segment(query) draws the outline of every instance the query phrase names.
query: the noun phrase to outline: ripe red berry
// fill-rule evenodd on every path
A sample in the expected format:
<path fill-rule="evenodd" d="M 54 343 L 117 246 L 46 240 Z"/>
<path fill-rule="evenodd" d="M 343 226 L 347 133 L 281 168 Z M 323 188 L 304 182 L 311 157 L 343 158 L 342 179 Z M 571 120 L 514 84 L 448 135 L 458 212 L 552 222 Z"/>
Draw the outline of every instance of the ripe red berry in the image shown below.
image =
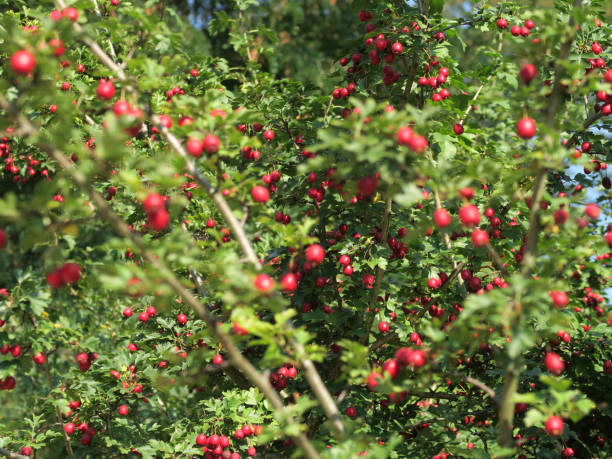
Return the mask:
<path fill-rule="evenodd" d="M 275 135 L 274 131 L 270 129 L 269 129 L 264 132 L 264 136 L 265 140 L 270 141 L 271 141 L 274 139 Z"/>
<path fill-rule="evenodd" d="M 143 202 L 143 207 L 146 213 L 151 213 L 161 209 L 165 207 L 165 202 L 164 198 L 160 195 L 156 193 L 152 193 L 147 196 Z"/>
<path fill-rule="evenodd" d="M 203 142 L 198 139 L 192 138 L 187 141 L 186 147 L 187 151 L 190 155 L 195 157 L 197 158 L 201 156 L 204 148 L 204 146 Z"/>
<path fill-rule="evenodd" d="M 347 416 L 351 418 L 355 418 L 357 413 L 356 414 L 356 410 L 353 406 L 349 406 L 348 408 L 347 406 L 346 412 Z"/>
<path fill-rule="evenodd" d="M 357 189 L 362 196 L 367 197 L 372 195 L 375 191 L 377 187 L 378 183 L 375 177 L 371 176 L 366 176 L 360 180 L 357 184 Z"/>
<path fill-rule="evenodd" d="M 389 332 L 389 327 L 388 323 L 382 321 L 378 323 L 378 328 L 381 333 L 386 333 L 388 330 Z"/>
<path fill-rule="evenodd" d="M 399 145 L 401 145 L 408 146 L 412 137 L 414 136 L 413 130 L 409 127 L 407 126 L 403 126 L 405 127 L 400 127 L 397 132 L 397 141 Z"/>
<path fill-rule="evenodd" d="M 507 28 L 508 24 L 507 20 L 503 18 L 499 18 L 497 21 L 497 26 L 499 30 L 503 30 Z"/>
<path fill-rule="evenodd" d="M 518 121 L 517 126 L 517 132 L 520 137 L 524 139 L 529 139 L 536 135 L 536 124 L 534 120 L 530 118 L 526 117 Z"/>
<path fill-rule="evenodd" d="M 480 214 L 478 209 L 475 205 L 467 204 L 460 208 L 459 213 L 459 217 L 462 223 L 467 226 L 475 226 L 479 224 L 480 220 Z"/>
<path fill-rule="evenodd" d="M 177 322 L 182 325 L 185 325 L 188 321 L 188 319 L 186 315 L 181 313 L 177 317 Z"/>
<path fill-rule="evenodd" d="M 529 63 L 522 67 L 520 71 L 520 77 L 522 80 L 524 84 L 528 84 L 536 77 L 538 73 L 536 68 L 533 64 Z"/>
<path fill-rule="evenodd" d="M 74 431 L 76 427 L 74 423 L 70 422 L 64 425 L 64 431 L 67 433 L 65 434 L 71 435 Z"/>
<path fill-rule="evenodd" d="M 460 135 L 464 133 L 464 128 L 462 124 L 458 124 L 458 123 L 453 126 L 453 128 L 454 132 L 458 135 Z"/>
<path fill-rule="evenodd" d="M 62 12 L 62 16 L 69 19 L 74 22 L 78 21 L 79 14 L 77 9 L 73 7 L 66 7 Z"/>
<path fill-rule="evenodd" d="M 163 208 L 149 213 L 147 220 L 147 225 L 155 231 L 162 231 L 168 226 L 169 222 L 169 215 L 166 209 Z"/>
<path fill-rule="evenodd" d="M 562 419 L 558 416 L 553 415 L 548 418 L 545 423 L 545 429 L 548 434 L 552 436 L 559 436 L 563 433 L 564 427 L 564 423 Z"/>
<path fill-rule="evenodd" d="M 325 256 L 325 252 L 322 246 L 318 244 L 312 244 L 307 248 L 305 252 L 306 260 L 310 262 L 312 265 L 317 266 L 323 261 Z"/>
<path fill-rule="evenodd" d="M 255 202 L 264 203 L 268 201 L 270 196 L 269 197 L 269 193 L 268 189 L 262 186 L 257 185 L 251 190 L 251 194 Z"/>
<path fill-rule="evenodd" d="M 261 292 L 267 293 L 274 289 L 275 283 L 273 279 L 269 276 L 265 274 L 260 274 L 255 277 L 254 284 L 255 288 Z"/>
<path fill-rule="evenodd" d="M 101 81 L 97 88 L 97 95 L 99 99 L 105 100 L 109 100 L 113 98 L 115 94 L 115 88 L 112 82 L 108 81 Z"/>
<path fill-rule="evenodd" d="M 125 416 L 127 415 L 129 410 L 127 405 L 121 405 L 118 409 L 118 413 L 123 416 Z"/>
<path fill-rule="evenodd" d="M 297 287 L 297 280 L 296 276 L 292 273 L 286 273 L 281 279 L 281 283 L 283 290 L 288 291 L 294 291 Z"/>
<path fill-rule="evenodd" d="M 35 364 L 39 365 L 43 365 L 44 364 L 46 359 L 44 354 L 41 352 L 39 352 L 32 357 Z"/>
<path fill-rule="evenodd" d="M 555 306 L 555 307 L 560 308 L 564 307 L 569 303 L 569 299 L 566 293 L 561 291 L 553 291 L 549 293 L 551 297 Z"/>
<path fill-rule="evenodd" d="M 205 434 L 198 434 L 196 438 L 196 444 L 201 446 L 205 446 L 207 443 L 207 438 Z"/>
<path fill-rule="evenodd" d="M 483 230 L 477 229 L 475 229 L 472 233 L 472 241 L 474 246 L 477 247 L 481 247 L 486 246 L 489 241 L 489 236 L 487 232 Z"/>
<path fill-rule="evenodd" d="M 602 47 L 596 40 L 592 45 L 591 48 L 593 52 L 593 53 L 597 55 L 601 53 L 603 48 Z"/>
<path fill-rule="evenodd" d="M 203 142 L 203 149 L 209 154 L 214 154 L 218 152 L 220 144 L 220 141 L 218 137 L 212 134 L 208 134 L 204 137 Z"/>
<path fill-rule="evenodd" d="M 222 364 L 224 360 L 222 356 L 218 354 L 214 356 L 212 362 L 213 360 L 213 364 L 218 365 Z"/>
<path fill-rule="evenodd" d="M 435 210 L 433 216 L 433 217 L 435 225 L 439 228 L 443 228 L 448 226 L 451 222 L 451 217 L 447 210 L 442 208 Z"/>
<path fill-rule="evenodd" d="M 80 277 L 80 268 L 78 264 L 74 263 L 65 263 L 60 269 L 59 273 L 63 283 L 66 284 L 70 284 L 74 283 L 78 281 Z"/>
<path fill-rule="evenodd" d="M 127 307 L 123 310 L 123 316 L 127 318 L 131 317 L 133 314 L 133 310 L 131 309 L 133 308 Z"/>
<path fill-rule="evenodd" d="M 548 352 L 545 357 L 545 364 L 549 372 L 550 372 L 556 375 L 560 375 L 563 371 L 565 369 L 565 365 L 563 361 L 559 355 L 552 352 Z"/>
<path fill-rule="evenodd" d="M 585 208 L 585 213 L 588 217 L 592 219 L 596 219 L 599 217 L 600 213 L 600 208 L 595 204 L 587 204 Z"/>
<path fill-rule="evenodd" d="M 36 65 L 36 61 L 34 55 L 30 52 L 26 50 L 19 50 L 11 55 L 10 63 L 12 71 L 18 74 L 26 75 L 30 73 L 35 69 Z"/>

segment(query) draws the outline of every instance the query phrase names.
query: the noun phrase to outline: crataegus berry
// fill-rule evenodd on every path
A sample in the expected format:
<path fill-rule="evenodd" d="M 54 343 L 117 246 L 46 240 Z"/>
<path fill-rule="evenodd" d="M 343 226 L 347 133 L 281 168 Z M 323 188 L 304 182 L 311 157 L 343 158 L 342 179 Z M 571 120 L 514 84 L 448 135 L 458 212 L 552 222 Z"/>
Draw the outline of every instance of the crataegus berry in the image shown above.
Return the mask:
<path fill-rule="evenodd" d="M 13 72 L 18 74 L 25 75 L 29 74 L 35 69 L 36 65 L 36 61 L 34 55 L 30 52 L 26 50 L 19 50 L 12 54 L 10 61 L 10 65 Z"/>
<path fill-rule="evenodd" d="M 536 135 L 536 124 L 534 120 L 530 118 L 526 117 L 518 121 L 516 128 L 517 129 L 517 133 L 521 138 L 525 139 L 529 139 Z"/>

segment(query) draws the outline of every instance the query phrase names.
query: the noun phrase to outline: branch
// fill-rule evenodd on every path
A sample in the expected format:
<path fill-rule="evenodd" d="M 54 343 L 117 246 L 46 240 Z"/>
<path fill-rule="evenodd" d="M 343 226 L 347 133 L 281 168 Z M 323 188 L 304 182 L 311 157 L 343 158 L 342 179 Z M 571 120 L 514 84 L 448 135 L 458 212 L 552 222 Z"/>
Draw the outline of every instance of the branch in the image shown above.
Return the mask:
<path fill-rule="evenodd" d="M 199 170 L 179 140 L 160 122 L 159 117 L 154 116 L 153 120 L 163 137 L 167 140 L 170 145 L 186 162 L 186 169 L 204 189 L 211 197 L 219 209 L 225 220 L 230 228 L 231 232 L 237 239 L 245 255 L 257 271 L 261 270 L 261 265 L 240 223 L 236 218 L 223 196 Z"/>
<path fill-rule="evenodd" d="M 166 265 L 154 254 L 148 250 L 140 237 L 132 232 L 126 223 L 116 214 L 111 210 L 103 196 L 96 191 L 87 177 L 73 166 L 72 162 L 60 151 L 49 145 L 39 145 L 41 149 L 47 152 L 72 179 L 77 186 L 87 192 L 90 198 L 96 207 L 101 218 L 108 222 L 119 235 L 130 240 L 132 245 L 140 251 L 144 259 L 161 274 L 161 278 L 194 310 L 199 317 L 203 319 L 212 333 L 223 345 L 232 364 L 241 370 L 244 375 L 259 388 L 275 410 L 286 420 L 287 424 L 296 424 L 295 420 L 287 411 L 277 392 L 271 385 L 268 379 L 263 375 L 246 359 L 228 334 L 219 327 L 216 319 L 200 301 L 189 291 Z M 296 444 L 301 448 L 304 455 L 309 458 L 319 458 L 319 455 L 303 432 L 292 437 Z M 16 114 L 17 119 L 26 132 L 33 134 L 37 132 L 36 128 L 22 115 Z M 9 105 L 4 96 L 0 95 L 0 105 L 8 110 Z"/>
<path fill-rule="evenodd" d="M 375 276 L 375 282 L 371 293 L 369 305 L 369 310 L 364 336 L 360 339 L 361 345 L 367 345 L 369 341 L 370 333 L 375 314 L 373 310 L 378 294 L 385 270 L 377 264 Z M 387 243 L 389 225 L 392 206 L 392 198 L 389 191 L 385 204 L 385 209 L 383 221 L 383 225 L 381 239 L 383 245 Z"/>
<path fill-rule="evenodd" d="M 504 276 L 508 277 L 509 273 L 501 258 L 493 246 L 488 242 L 486 246 L 487 251 L 500 271 L 501 271 Z"/>
<path fill-rule="evenodd" d="M 16 453 L 14 453 L 6 449 L 2 448 L 0 448 L 0 455 L 2 455 L 7 458 L 12 459 L 32 459 L 28 456 L 23 455 Z"/>
<path fill-rule="evenodd" d="M 117 78 L 121 81 L 127 81 L 126 75 L 121 67 L 110 57 L 103 50 L 97 43 L 86 36 L 82 36 L 80 39 L 84 44 L 90 48 L 90 49 L 99 60 L 116 74 Z M 84 33 L 82 27 L 77 22 L 73 23 L 73 28 L 80 34 Z M 67 6 L 64 0 L 56 0 L 56 4 L 62 9 L 65 9 Z"/>
<path fill-rule="evenodd" d="M 261 265 L 245 233 L 221 193 L 217 191 L 197 168 L 179 141 L 160 121 L 157 116 L 153 120 L 164 137 L 176 152 L 185 159 L 188 170 L 212 198 L 233 232 L 246 256 L 257 271 L 261 270 Z M 163 266 L 149 253 L 153 266 L 159 269 L 163 267 L 171 277 L 166 280 L 177 292 L 181 291 L 191 298 L 187 302 L 210 326 L 221 341 L 228 340 L 233 348 L 233 359 L 250 380 L 254 382 L 270 400 L 273 406 L 277 409 L 283 411 L 284 405 L 267 379 L 258 373 L 256 368 L 246 359 L 242 355 L 229 336 L 218 329 L 216 321 L 206 308 L 188 291 L 184 288 L 178 279 L 174 277 L 171 271 Z M 86 189 L 94 201 L 93 195 L 97 195 L 106 212 L 104 212 L 116 229 L 122 228 L 125 237 L 134 238 L 133 234 L 120 218 L 110 210 L 101 196 L 91 187 L 83 174 L 73 169 L 71 164 L 61 152 L 51 149 L 52 156 L 60 159 L 61 164 L 73 178 L 78 183 L 73 174 L 80 175 L 82 179 L 81 188 Z M 120 80 L 127 80 L 125 73 L 95 42 L 87 37 L 83 37 L 83 41 L 99 59 L 105 65 L 115 72 Z M 334 402 L 325 386 L 314 389 L 316 396 L 328 394 L 323 399 L 318 398 L 322 405 L 334 414 L 332 421 L 337 427 L 342 425 L 334 413 L 338 413 L 337 407 L 331 407 L 329 401 Z M 301 434 L 294 438 L 307 457 L 317 457 L 318 454 L 305 436 Z M 306 358 L 300 362 L 309 381 L 320 381 L 320 377 L 311 361 Z M 306 355 L 299 345 L 295 350 L 301 355 Z M 65 8 L 64 0 L 57 0 L 59 6 Z M 82 31 L 80 24 L 74 23 L 75 30 Z M 267 393 L 261 388 L 266 387 Z M 272 394 L 276 401 L 271 400 Z"/>

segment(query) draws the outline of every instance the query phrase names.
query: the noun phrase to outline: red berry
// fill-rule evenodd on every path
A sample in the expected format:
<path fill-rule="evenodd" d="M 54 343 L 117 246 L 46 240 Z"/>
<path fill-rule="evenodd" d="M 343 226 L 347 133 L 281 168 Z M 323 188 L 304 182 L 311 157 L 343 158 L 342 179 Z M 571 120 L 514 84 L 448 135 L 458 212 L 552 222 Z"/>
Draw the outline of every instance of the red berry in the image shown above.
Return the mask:
<path fill-rule="evenodd" d="M 286 273 L 281 279 L 281 283 L 283 290 L 288 291 L 294 291 L 297 287 L 297 280 L 296 276 L 292 273 Z"/>
<path fill-rule="evenodd" d="M 520 77 L 524 83 L 524 84 L 528 84 L 536 77 L 538 72 L 536 68 L 533 64 L 529 63 L 528 62 L 520 71 Z"/>
<path fill-rule="evenodd" d="M 118 413 L 123 416 L 125 416 L 127 415 L 129 410 L 127 405 L 121 405 L 118 409 Z"/>
<path fill-rule="evenodd" d="M 518 121 L 517 126 L 517 132 L 520 137 L 524 139 L 529 139 L 536 135 L 536 124 L 534 120 L 530 118 L 526 117 Z"/>
<path fill-rule="evenodd" d="M 555 306 L 555 307 L 560 308 L 564 307 L 568 304 L 569 300 L 569 299 L 566 293 L 561 291 L 554 291 L 550 293 L 552 299 Z"/>
<path fill-rule="evenodd" d="M 187 152 L 192 156 L 196 157 L 200 157 L 204 148 L 204 146 L 203 142 L 197 139 L 193 138 L 189 139 L 186 145 Z"/>
<path fill-rule="evenodd" d="M 467 226 L 475 226 L 479 224 L 480 220 L 480 214 L 478 209 L 475 205 L 469 204 L 460 208 L 459 213 L 459 217 L 462 223 Z"/>
<path fill-rule="evenodd" d="M 489 236 L 487 232 L 483 230 L 477 229 L 475 229 L 472 233 L 472 241 L 474 246 L 477 247 L 481 247 L 486 246 L 489 241 Z"/>
<path fill-rule="evenodd" d="M 64 425 L 64 431 L 67 433 L 65 434 L 71 435 L 74 431 L 76 427 L 74 423 L 70 422 Z"/>
<path fill-rule="evenodd" d="M 113 98 L 115 94 L 115 88 L 112 82 L 108 81 L 101 81 L 97 88 L 97 95 L 99 99 L 105 100 L 109 100 Z"/>
<path fill-rule="evenodd" d="M 433 216 L 435 224 L 438 228 L 443 228 L 448 226 L 451 222 L 451 217 L 447 210 L 442 208 L 435 210 Z"/>
<path fill-rule="evenodd" d="M 251 194 L 255 202 L 264 203 L 268 201 L 270 196 L 269 197 L 269 193 L 268 189 L 262 186 L 257 185 L 251 190 Z"/>
<path fill-rule="evenodd" d="M 260 274 L 256 276 L 254 281 L 254 285 L 256 289 L 264 293 L 267 293 L 274 289 L 275 283 L 273 279 L 269 276 L 265 274 Z"/>
<path fill-rule="evenodd" d="M 213 364 L 218 365 L 222 364 L 223 362 L 224 361 L 222 356 L 218 354 L 213 357 Z"/>
<path fill-rule="evenodd" d="M 34 55 L 30 52 L 26 50 L 19 50 L 12 54 L 10 61 L 11 68 L 14 72 L 19 74 L 26 75 L 30 73 L 35 69 L 36 65 L 36 61 Z"/>
<path fill-rule="evenodd" d="M 325 256 L 325 252 L 322 246 L 318 244 L 312 244 L 305 250 L 306 260 L 315 266 L 319 265 L 323 261 Z"/>
<path fill-rule="evenodd" d="M 66 284 L 70 284 L 74 283 L 78 281 L 80 277 L 80 268 L 78 264 L 74 263 L 65 263 L 60 269 L 59 273 L 63 283 Z"/>
<path fill-rule="evenodd" d="M 560 356 L 552 352 L 548 352 L 545 357 L 545 364 L 549 372 L 550 372 L 556 375 L 560 375 L 563 371 L 565 369 L 565 365 L 563 361 Z"/>
<path fill-rule="evenodd" d="M 545 429 L 548 434 L 552 436 L 559 436 L 563 433 L 564 427 L 564 423 L 562 419 L 558 416 L 553 415 L 548 418 L 545 423 Z"/>
<path fill-rule="evenodd" d="M 355 418 L 357 413 L 356 414 L 356 410 L 353 406 L 349 406 L 346 410 L 346 414 L 351 418 Z"/>
<path fill-rule="evenodd" d="M 145 212 L 149 213 L 154 212 L 161 209 L 165 207 L 165 200 L 161 195 L 154 193 L 148 195 L 143 202 L 143 207 Z"/>
<path fill-rule="evenodd" d="M 207 438 L 205 434 L 198 434 L 196 438 L 196 444 L 200 445 L 201 446 L 205 446 L 207 443 Z"/>
<path fill-rule="evenodd" d="M 213 154 L 218 152 L 220 144 L 220 141 L 218 137 L 212 134 L 209 134 L 204 137 L 203 142 L 203 149 L 209 154 Z"/>

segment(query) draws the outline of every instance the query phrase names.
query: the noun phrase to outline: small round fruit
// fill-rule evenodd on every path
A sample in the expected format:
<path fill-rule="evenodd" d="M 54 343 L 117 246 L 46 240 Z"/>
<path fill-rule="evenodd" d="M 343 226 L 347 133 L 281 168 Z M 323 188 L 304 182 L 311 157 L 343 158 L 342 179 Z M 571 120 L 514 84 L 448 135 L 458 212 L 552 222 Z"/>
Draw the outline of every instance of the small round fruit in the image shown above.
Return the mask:
<path fill-rule="evenodd" d="M 569 299 L 567 294 L 565 292 L 559 291 L 554 291 L 550 293 L 552 299 L 555 306 L 555 307 L 560 308 L 565 307 L 569 303 Z"/>
<path fill-rule="evenodd" d="M 97 95 L 99 99 L 104 100 L 109 100 L 113 98 L 115 94 L 115 88 L 112 82 L 108 81 L 101 81 L 97 88 Z"/>
<path fill-rule="evenodd" d="M 156 193 L 152 193 L 147 196 L 143 202 L 143 207 L 146 213 L 150 213 L 154 212 L 165 207 L 165 202 L 164 198 L 160 195 Z"/>
<path fill-rule="evenodd" d="M 125 416 L 127 415 L 129 410 L 128 406 L 124 405 L 121 405 L 118 409 L 118 413 L 123 416 Z"/>
<path fill-rule="evenodd" d="M 548 352 L 545 357 L 545 364 L 549 372 L 550 372 L 556 375 L 560 375 L 563 371 L 565 369 L 565 365 L 563 361 L 559 355 L 552 352 Z"/>
<path fill-rule="evenodd" d="M 451 222 L 451 217 L 447 210 L 442 208 L 435 210 L 433 216 L 435 225 L 439 228 L 443 228 L 448 226 Z"/>
<path fill-rule="evenodd" d="M 381 333 L 385 333 L 389 331 L 389 324 L 386 322 L 382 321 L 378 323 L 378 328 Z"/>
<path fill-rule="evenodd" d="M 477 229 L 475 229 L 472 233 L 472 241 L 474 246 L 477 247 L 481 247 L 486 246 L 489 241 L 489 236 L 487 232 L 483 230 Z"/>
<path fill-rule="evenodd" d="M 203 142 L 203 149 L 209 154 L 214 154 L 218 152 L 220 144 L 220 142 L 219 138 L 215 135 L 211 134 L 208 134 L 204 137 Z"/>
<path fill-rule="evenodd" d="M 222 356 L 218 354 L 214 356 L 212 362 L 216 365 L 221 365 L 223 362 L 224 361 Z"/>
<path fill-rule="evenodd" d="M 317 266 L 323 261 L 325 256 L 325 252 L 322 246 L 318 244 L 312 244 L 307 248 L 305 252 L 306 258 L 312 265 Z"/>
<path fill-rule="evenodd" d="M 459 217 L 462 223 L 467 226 L 475 226 L 479 224 L 480 220 L 480 213 L 478 208 L 475 205 L 469 204 L 460 208 L 459 213 Z"/>
<path fill-rule="evenodd" d="M 262 186 L 258 185 L 255 185 L 251 191 L 251 194 L 255 202 L 264 203 L 268 201 L 270 196 L 269 197 L 269 193 L 268 189 Z"/>
<path fill-rule="evenodd" d="M 18 74 L 25 75 L 29 74 L 35 69 L 36 65 L 36 61 L 34 56 L 31 52 L 21 49 L 12 54 L 10 61 L 12 71 Z"/>
<path fill-rule="evenodd" d="M 192 138 L 190 139 L 189 139 L 186 145 L 187 152 L 192 156 L 199 158 L 202 154 L 202 152 L 204 148 L 203 142 L 198 139 Z"/>
<path fill-rule="evenodd" d="M 177 317 L 177 322 L 182 325 L 185 325 L 188 321 L 188 319 L 186 315 L 184 314 L 179 314 Z"/>
<path fill-rule="evenodd" d="M 273 279 L 269 276 L 265 274 L 260 274 L 255 277 L 254 284 L 255 288 L 261 292 L 266 293 L 270 292 L 274 289 L 275 283 Z"/>
<path fill-rule="evenodd" d="M 535 136 L 536 132 L 536 124 L 534 120 L 530 118 L 526 117 L 518 121 L 516 129 L 519 136 L 524 139 L 529 139 Z"/>
<path fill-rule="evenodd" d="M 297 287 L 297 277 L 292 273 L 286 273 L 281 279 L 281 284 L 284 291 L 294 291 Z"/>
<path fill-rule="evenodd" d="M 548 434 L 552 436 L 559 436 L 563 433 L 564 427 L 564 423 L 561 417 L 552 415 L 548 418 L 545 423 L 545 429 Z"/>
<path fill-rule="evenodd" d="M 355 418 L 357 413 L 355 408 L 353 406 L 349 406 L 346 410 L 346 414 L 351 418 Z"/>

